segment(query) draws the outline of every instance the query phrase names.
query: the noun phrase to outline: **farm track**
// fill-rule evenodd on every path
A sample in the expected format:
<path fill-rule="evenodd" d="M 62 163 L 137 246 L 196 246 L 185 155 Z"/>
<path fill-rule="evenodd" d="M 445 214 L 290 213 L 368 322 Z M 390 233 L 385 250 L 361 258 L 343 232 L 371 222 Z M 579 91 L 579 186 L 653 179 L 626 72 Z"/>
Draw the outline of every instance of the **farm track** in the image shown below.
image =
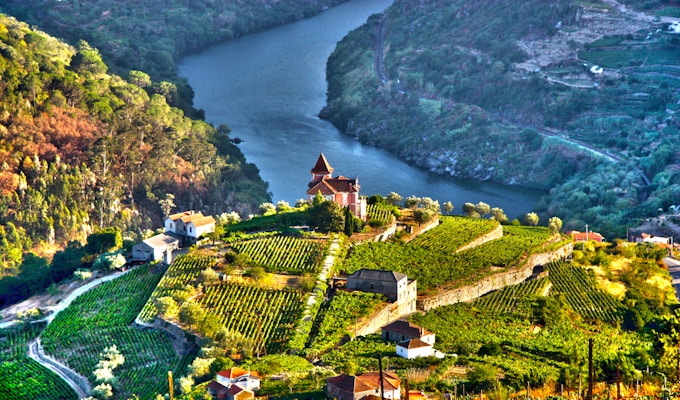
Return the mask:
<path fill-rule="evenodd" d="M 28 344 L 28 356 L 55 373 L 62 379 L 75 391 L 80 399 L 88 397 L 91 392 L 91 386 L 87 379 L 71 369 L 45 354 L 40 343 L 40 339 L 38 338 Z"/>
<path fill-rule="evenodd" d="M 77 394 L 81 398 L 88 397 L 91 392 L 91 386 L 88 380 L 75 371 L 44 353 L 39 337 L 28 344 L 27 355 L 39 363 L 44 367 L 54 372 L 68 384 Z M 39 321 L 52 322 L 58 313 L 68 307 L 77 297 L 98 286 L 105 282 L 115 279 L 133 270 L 129 269 L 125 271 L 112 274 L 95 280 L 73 291 L 57 306 L 50 309 L 52 313 Z M 0 324 L 0 330 L 16 324 L 17 320 L 13 320 Z"/>

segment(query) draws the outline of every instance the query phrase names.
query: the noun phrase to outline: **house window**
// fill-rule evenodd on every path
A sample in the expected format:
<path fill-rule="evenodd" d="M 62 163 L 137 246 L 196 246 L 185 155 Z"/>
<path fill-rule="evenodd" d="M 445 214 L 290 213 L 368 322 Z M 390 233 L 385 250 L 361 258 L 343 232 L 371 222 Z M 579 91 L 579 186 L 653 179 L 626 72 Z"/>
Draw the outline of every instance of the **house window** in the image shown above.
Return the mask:
<path fill-rule="evenodd" d="M 347 202 L 347 193 L 342 193 L 342 200 L 343 204 L 346 204 Z"/>
<path fill-rule="evenodd" d="M 189 232 L 192 233 L 192 229 L 193 228 L 189 227 Z"/>

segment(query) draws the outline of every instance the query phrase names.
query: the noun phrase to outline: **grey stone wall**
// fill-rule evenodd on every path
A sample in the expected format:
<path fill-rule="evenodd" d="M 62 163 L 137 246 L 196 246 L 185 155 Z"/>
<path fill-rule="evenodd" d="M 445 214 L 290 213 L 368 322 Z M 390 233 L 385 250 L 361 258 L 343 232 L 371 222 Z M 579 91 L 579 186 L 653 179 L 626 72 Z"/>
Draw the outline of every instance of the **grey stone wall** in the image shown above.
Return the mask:
<path fill-rule="evenodd" d="M 495 229 L 488 233 L 477 238 L 471 242 L 459 248 L 456 253 L 472 248 L 476 247 L 492 240 L 500 238 L 503 236 L 503 230 L 501 225 L 499 224 Z"/>
<path fill-rule="evenodd" d="M 529 257 L 522 266 L 511 268 L 503 272 L 500 272 L 481 279 L 474 284 L 454 289 L 447 290 L 432 296 L 421 298 L 418 301 L 418 310 L 428 311 L 442 306 L 471 301 L 493 291 L 501 289 L 507 286 L 514 285 L 522 282 L 529 278 L 532 274 L 535 266 L 544 265 L 557 260 L 562 259 L 571 254 L 574 245 L 570 243 L 553 252 L 536 254 Z"/>

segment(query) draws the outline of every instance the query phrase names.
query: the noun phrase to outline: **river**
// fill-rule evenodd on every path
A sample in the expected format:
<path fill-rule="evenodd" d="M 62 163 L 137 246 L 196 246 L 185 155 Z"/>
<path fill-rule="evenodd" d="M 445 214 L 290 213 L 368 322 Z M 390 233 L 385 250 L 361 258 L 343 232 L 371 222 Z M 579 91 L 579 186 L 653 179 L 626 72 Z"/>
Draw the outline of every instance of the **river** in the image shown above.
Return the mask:
<path fill-rule="evenodd" d="M 412 195 L 437 199 L 442 203 L 450 200 L 455 206 L 454 212 L 460 212 L 464 202 L 485 202 L 494 207 L 501 207 L 511 219 L 532 210 L 543 192 L 484 182 L 454 179 L 434 174 L 402 161 L 387 151 L 362 144 L 352 138 L 342 134 L 330 123 L 316 116 L 325 103 L 326 82 L 325 77 L 326 61 L 336 45 L 348 32 L 364 23 L 371 14 L 380 13 L 391 4 L 391 0 L 353 0 L 321 13 L 314 17 L 213 45 L 182 59 L 178 65 L 180 75 L 187 78 L 195 93 L 194 106 L 205 111 L 206 120 L 216 125 L 227 124 L 232 130 L 231 136 L 244 140 L 239 146 L 249 161 L 256 164 L 267 182 L 274 201 L 285 200 L 292 204 L 299 198 L 304 198 L 311 176 L 310 171 L 322 151 L 336 174 L 358 178 L 363 195 L 397 193 L 405 197 Z"/>

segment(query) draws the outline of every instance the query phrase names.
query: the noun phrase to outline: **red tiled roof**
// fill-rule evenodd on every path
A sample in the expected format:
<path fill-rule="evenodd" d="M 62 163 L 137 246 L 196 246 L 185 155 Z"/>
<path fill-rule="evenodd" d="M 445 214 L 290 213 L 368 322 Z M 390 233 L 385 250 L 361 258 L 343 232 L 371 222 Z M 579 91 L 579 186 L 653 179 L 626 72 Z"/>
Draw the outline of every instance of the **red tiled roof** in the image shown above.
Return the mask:
<path fill-rule="evenodd" d="M 173 221 L 175 221 L 185 216 L 191 215 L 195 212 L 193 211 L 186 211 L 184 212 L 178 213 L 170 215 L 171 216 L 167 217 Z"/>
<path fill-rule="evenodd" d="M 320 191 L 324 195 L 328 195 L 338 193 L 354 193 L 359 192 L 360 186 L 357 182 L 357 179 L 352 179 L 344 177 L 328 178 L 330 177 L 324 177 L 308 183 L 309 189 L 306 193 L 310 195 L 313 195 Z"/>
<path fill-rule="evenodd" d="M 197 227 L 208 225 L 216 223 L 215 219 L 211 216 L 207 216 L 199 218 L 189 221 L 189 223 L 191 223 Z"/>
<path fill-rule="evenodd" d="M 180 218 L 182 222 L 186 224 L 191 221 L 194 220 L 202 218 L 204 218 L 203 214 L 200 212 L 196 213 L 194 213 L 184 216 Z"/>
<path fill-rule="evenodd" d="M 383 331 L 392 332 L 416 338 L 419 338 L 432 333 L 424 328 L 414 324 L 407 321 L 397 320 L 381 328 Z"/>
<path fill-rule="evenodd" d="M 259 378 L 258 372 L 254 371 L 249 371 L 238 367 L 234 367 L 227 370 L 220 371 L 216 374 L 229 379 L 234 379 L 240 377 L 244 375 L 248 375 Z"/>
<path fill-rule="evenodd" d="M 400 386 L 400 378 L 395 374 L 387 371 L 383 371 L 383 384 L 384 390 L 388 391 L 399 390 Z M 380 388 L 380 372 L 367 372 L 356 377 L 365 383 L 375 388 Z"/>
<path fill-rule="evenodd" d="M 574 240 L 577 241 L 581 241 L 592 240 L 596 241 L 601 242 L 605 239 L 604 238 L 603 236 L 596 232 L 591 231 L 586 234 L 585 232 L 573 231 L 567 232 L 568 235 L 572 235 Z"/>
<path fill-rule="evenodd" d="M 431 347 L 431 345 L 417 338 L 413 338 L 413 339 L 406 340 L 398 343 L 397 345 L 404 348 L 409 349 L 413 349 L 427 347 Z"/>
<path fill-rule="evenodd" d="M 332 174 L 334 168 L 331 167 L 325 157 L 323 153 L 320 153 L 319 157 L 316 163 L 316 164 L 311 171 L 311 173 L 316 174 L 320 174 L 327 175 Z"/>
<path fill-rule="evenodd" d="M 217 394 L 223 391 L 224 391 L 225 394 L 228 389 L 227 387 L 214 380 L 213 380 L 207 385 L 208 390 L 213 392 L 213 393 Z"/>
<path fill-rule="evenodd" d="M 371 386 L 354 376 L 343 374 L 333 377 L 327 379 L 327 383 L 331 384 L 341 390 L 348 392 L 354 393 L 363 392 L 371 390 L 375 390 L 375 386 Z"/>

